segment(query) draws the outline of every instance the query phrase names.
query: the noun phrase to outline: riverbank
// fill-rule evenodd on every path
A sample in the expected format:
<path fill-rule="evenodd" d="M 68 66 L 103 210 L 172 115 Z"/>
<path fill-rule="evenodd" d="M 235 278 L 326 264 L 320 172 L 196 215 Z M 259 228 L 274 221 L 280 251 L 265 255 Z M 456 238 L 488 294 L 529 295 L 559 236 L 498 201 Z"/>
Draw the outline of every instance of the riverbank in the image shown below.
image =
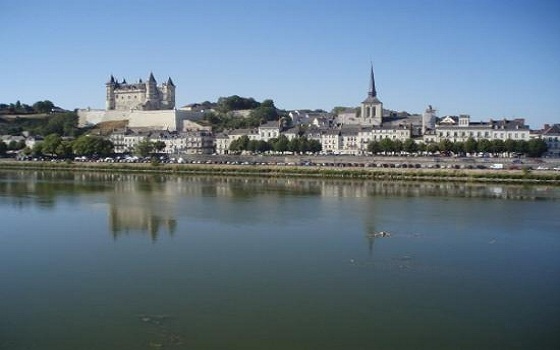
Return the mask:
<path fill-rule="evenodd" d="M 127 172 L 148 173 L 235 176 L 295 177 L 355 179 L 393 181 L 436 181 L 484 183 L 544 184 L 560 186 L 560 172 L 554 171 L 476 169 L 461 169 L 447 168 L 443 169 L 419 168 L 371 168 L 356 166 L 341 167 L 329 166 L 315 166 L 235 164 L 171 164 L 149 163 L 109 163 L 79 162 L 45 162 L 23 161 L 4 161 L 0 163 L 0 169 L 43 170 L 84 172 Z"/>

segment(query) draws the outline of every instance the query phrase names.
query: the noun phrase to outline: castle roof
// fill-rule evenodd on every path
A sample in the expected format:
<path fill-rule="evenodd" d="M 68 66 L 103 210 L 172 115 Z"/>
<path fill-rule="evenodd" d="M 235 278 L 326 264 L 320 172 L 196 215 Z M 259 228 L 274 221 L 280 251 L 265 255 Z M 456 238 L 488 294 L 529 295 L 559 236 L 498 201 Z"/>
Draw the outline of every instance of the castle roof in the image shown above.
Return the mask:
<path fill-rule="evenodd" d="M 111 74 L 109 81 L 108 80 L 107 84 L 114 84 L 116 82 L 114 76 Z"/>
<path fill-rule="evenodd" d="M 167 83 L 167 85 L 174 86 L 175 86 L 173 82 L 169 76 Z"/>
<path fill-rule="evenodd" d="M 156 81 L 154 77 L 152 72 L 151 71 L 149 78 L 149 82 L 152 83 L 156 83 Z"/>

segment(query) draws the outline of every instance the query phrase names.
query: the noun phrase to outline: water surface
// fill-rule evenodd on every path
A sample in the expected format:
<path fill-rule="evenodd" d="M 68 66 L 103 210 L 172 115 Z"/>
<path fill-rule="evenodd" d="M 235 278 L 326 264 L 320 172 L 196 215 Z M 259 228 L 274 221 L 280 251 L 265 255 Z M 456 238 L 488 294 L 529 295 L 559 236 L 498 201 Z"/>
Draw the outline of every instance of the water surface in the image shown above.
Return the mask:
<path fill-rule="evenodd" d="M 475 349 L 520 348 L 556 349 L 560 347 L 560 223 L 560 189 L 553 187 L 518 187 L 510 186 L 248 178 L 179 177 L 154 175 L 88 174 L 13 171 L 0 173 L 0 212 L 3 218 L 0 233 L 0 349 L 426 349 L 449 348 Z M 390 238 L 376 238 L 370 234 L 380 231 L 391 232 Z"/>

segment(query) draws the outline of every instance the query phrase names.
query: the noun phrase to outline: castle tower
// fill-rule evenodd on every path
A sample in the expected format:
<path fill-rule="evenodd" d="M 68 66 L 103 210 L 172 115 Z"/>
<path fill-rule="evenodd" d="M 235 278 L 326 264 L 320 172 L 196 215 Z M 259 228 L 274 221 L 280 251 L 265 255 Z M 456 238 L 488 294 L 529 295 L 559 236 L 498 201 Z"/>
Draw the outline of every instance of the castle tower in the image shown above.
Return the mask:
<path fill-rule="evenodd" d="M 106 110 L 111 110 L 115 109 L 115 88 L 117 84 L 117 83 L 113 75 L 111 75 L 109 80 L 106 84 Z"/>
<path fill-rule="evenodd" d="M 431 129 L 431 130 L 435 129 L 436 111 L 430 104 L 427 109 L 425 111 L 422 118 L 422 134 L 426 133 L 426 130 Z"/>
<path fill-rule="evenodd" d="M 151 72 L 149 78 L 147 83 L 146 81 L 146 109 L 152 110 L 159 109 L 160 105 L 159 92 L 157 87 L 157 83 L 152 73 Z"/>
<path fill-rule="evenodd" d="M 361 107 L 361 117 L 363 125 L 373 125 L 378 126 L 382 124 L 383 112 L 383 105 L 381 101 L 377 98 L 377 93 L 376 89 L 373 69 L 373 65 L 371 65 L 370 79 L 370 83 L 367 98 L 362 102 Z"/>
<path fill-rule="evenodd" d="M 162 84 L 161 90 L 162 94 L 162 104 L 161 108 L 164 109 L 173 109 L 175 106 L 175 86 L 173 82 L 170 77 L 169 77 L 167 82 Z"/>

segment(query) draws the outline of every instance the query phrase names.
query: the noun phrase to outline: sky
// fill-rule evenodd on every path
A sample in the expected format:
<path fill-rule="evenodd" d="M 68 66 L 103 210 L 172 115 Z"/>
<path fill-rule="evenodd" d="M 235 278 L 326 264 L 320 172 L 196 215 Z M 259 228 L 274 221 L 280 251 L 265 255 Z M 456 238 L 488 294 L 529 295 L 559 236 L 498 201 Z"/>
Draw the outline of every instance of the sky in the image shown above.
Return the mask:
<path fill-rule="evenodd" d="M 437 108 L 439 116 L 469 114 L 472 121 L 506 118 L 525 118 L 532 129 L 542 128 L 543 123 L 560 123 L 560 0 L 410 0 L 377 1 L 373 0 L 133 0 L 0 0 L 0 103 L 32 103 L 49 99 L 62 108 L 105 108 L 105 84 L 111 75 L 132 82 L 147 78 L 152 71 L 159 84 L 171 77 L 175 84 L 177 106 L 235 95 L 263 100 L 271 98 L 280 109 L 323 109 L 329 111 L 336 106 L 357 107 L 368 95 L 370 64 L 374 69 L 378 97 L 387 109 L 421 114 L 429 104 Z"/>

